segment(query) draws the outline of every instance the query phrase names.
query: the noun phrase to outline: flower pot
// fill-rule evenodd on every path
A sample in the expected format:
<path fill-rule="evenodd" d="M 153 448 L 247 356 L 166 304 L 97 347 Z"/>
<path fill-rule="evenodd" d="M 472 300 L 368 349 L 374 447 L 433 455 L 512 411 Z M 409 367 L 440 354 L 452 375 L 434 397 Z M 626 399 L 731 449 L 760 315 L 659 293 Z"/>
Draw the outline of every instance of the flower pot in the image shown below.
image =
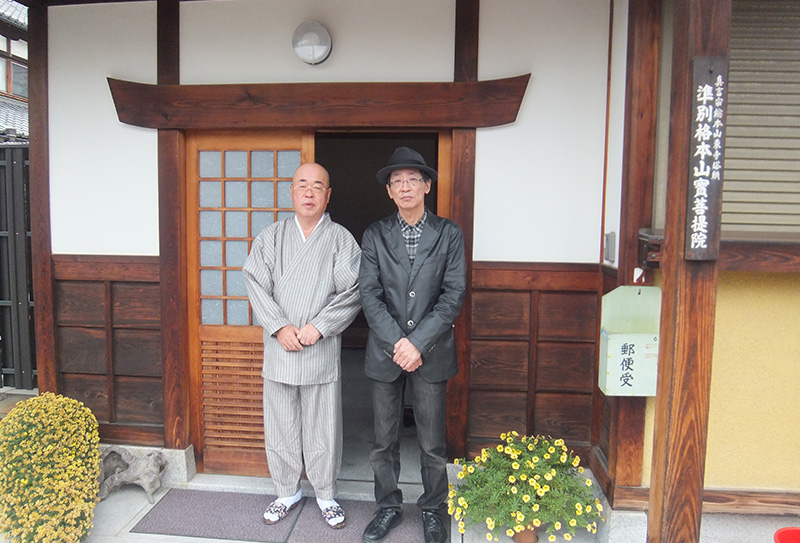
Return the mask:
<path fill-rule="evenodd" d="M 538 539 L 538 535 L 534 528 L 527 528 L 520 532 L 515 533 L 512 539 L 517 543 L 537 543 Z"/>

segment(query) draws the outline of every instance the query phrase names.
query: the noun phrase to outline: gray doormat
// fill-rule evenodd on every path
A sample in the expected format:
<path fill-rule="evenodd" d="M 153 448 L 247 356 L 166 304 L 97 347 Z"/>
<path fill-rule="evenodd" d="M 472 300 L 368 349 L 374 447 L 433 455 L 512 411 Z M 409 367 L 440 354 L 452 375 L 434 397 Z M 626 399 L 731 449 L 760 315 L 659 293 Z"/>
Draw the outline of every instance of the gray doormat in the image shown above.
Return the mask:
<path fill-rule="evenodd" d="M 267 543 L 352 543 L 361 541 L 363 531 L 378 509 L 374 502 L 346 500 L 339 500 L 346 513 L 347 524 L 344 528 L 335 530 L 327 526 L 314 499 L 305 498 L 287 517 L 274 525 L 265 525 L 262 521 L 263 512 L 275 497 L 266 495 L 181 489 L 171 489 L 133 528 L 131 532 L 239 541 L 249 541 Z M 404 521 L 382 541 L 386 543 L 402 543 L 423 541 L 423 536 L 420 510 L 416 505 L 408 504 L 404 506 Z"/>

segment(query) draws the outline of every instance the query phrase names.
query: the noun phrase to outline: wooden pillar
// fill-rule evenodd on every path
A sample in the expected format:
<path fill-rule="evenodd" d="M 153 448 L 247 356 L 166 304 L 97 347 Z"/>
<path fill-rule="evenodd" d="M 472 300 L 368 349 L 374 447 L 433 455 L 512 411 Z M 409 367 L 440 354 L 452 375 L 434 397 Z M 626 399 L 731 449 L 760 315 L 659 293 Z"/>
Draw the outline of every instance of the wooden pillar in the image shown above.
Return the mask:
<path fill-rule="evenodd" d="M 675 0 L 674 36 L 671 93 L 669 160 L 665 233 L 662 267 L 663 271 L 661 341 L 655 423 L 655 432 L 648 520 L 648 542 L 671 543 L 689 543 L 699 541 L 703 494 L 717 281 L 717 261 L 690 261 L 684 259 L 686 208 L 690 157 L 693 90 L 692 79 L 692 60 L 700 56 L 728 56 L 731 12 L 731 0 Z"/>
<path fill-rule="evenodd" d="M 634 270 L 638 265 L 638 229 L 651 226 L 655 162 L 655 142 L 659 62 L 659 48 L 661 33 L 661 0 L 632 0 L 628 7 L 628 37 L 625 123 L 623 169 L 622 205 L 620 222 L 619 285 L 633 285 Z M 606 399 L 611 403 L 608 467 L 614 486 L 638 486 L 642 484 L 642 453 L 644 441 L 645 409 L 645 397 L 610 397 Z"/>
<path fill-rule="evenodd" d="M 472 260 L 473 220 L 474 208 L 475 141 L 476 129 L 454 129 L 452 141 L 452 160 L 451 169 L 453 177 L 451 209 L 453 218 L 461 227 L 464 233 L 467 268 L 467 290 L 462 310 L 456 324 L 456 345 L 459 362 L 459 374 L 448 382 L 448 420 L 447 431 L 448 457 L 464 457 L 467 452 L 466 434 L 467 430 L 470 361 Z M 480 0 L 456 0 L 454 79 L 455 82 L 478 81 L 478 37 Z"/>
<path fill-rule="evenodd" d="M 33 290 L 35 294 L 34 307 L 38 387 L 40 391 L 58 392 L 58 374 L 56 366 L 55 344 L 54 297 L 52 264 L 49 176 L 48 95 L 48 7 L 39 2 L 30 3 L 28 10 L 29 76 L 29 112 L 30 140 L 29 153 L 31 242 L 32 250 L 32 272 Z"/>
<path fill-rule="evenodd" d="M 183 364 L 188 364 L 188 341 L 186 337 L 186 288 L 185 271 L 182 266 L 184 249 L 184 219 L 185 199 L 184 188 L 185 150 L 183 133 L 178 130 L 158 130 L 158 156 L 160 275 L 164 412 L 164 437 L 167 448 L 183 449 L 190 444 L 188 372 Z M 157 83 L 162 84 L 179 84 L 179 48 L 180 0 L 157 0 Z"/>

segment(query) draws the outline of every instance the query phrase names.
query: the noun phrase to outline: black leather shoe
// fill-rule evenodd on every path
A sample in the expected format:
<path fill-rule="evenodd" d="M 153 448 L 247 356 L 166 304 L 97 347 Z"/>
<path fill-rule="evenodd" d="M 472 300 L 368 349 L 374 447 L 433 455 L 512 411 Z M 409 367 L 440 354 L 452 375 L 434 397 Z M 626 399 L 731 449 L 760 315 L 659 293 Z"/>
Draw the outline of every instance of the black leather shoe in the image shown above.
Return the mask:
<path fill-rule="evenodd" d="M 364 531 L 363 538 L 363 543 L 372 543 L 381 541 L 387 536 L 392 529 L 401 523 L 402 519 L 402 510 L 393 508 L 381 508 L 367 526 Z"/>
<path fill-rule="evenodd" d="M 425 541 L 427 543 L 446 543 L 447 539 L 447 532 L 443 521 L 441 515 L 438 511 L 422 511 L 422 518 Z"/>

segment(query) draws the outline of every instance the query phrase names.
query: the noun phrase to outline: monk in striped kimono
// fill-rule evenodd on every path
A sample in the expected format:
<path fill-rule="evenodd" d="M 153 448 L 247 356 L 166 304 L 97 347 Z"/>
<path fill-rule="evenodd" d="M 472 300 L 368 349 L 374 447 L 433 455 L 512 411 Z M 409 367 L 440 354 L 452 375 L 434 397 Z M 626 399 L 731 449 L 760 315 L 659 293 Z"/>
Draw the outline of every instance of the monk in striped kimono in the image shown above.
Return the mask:
<path fill-rule="evenodd" d="M 242 270 L 254 315 L 264 331 L 264 418 L 266 455 L 278 498 L 264 512 L 264 523 L 273 524 L 284 518 L 301 500 L 300 480 L 304 467 L 325 521 L 334 529 L 345 525 L 345 512 L 336 500 L 336 482 L 341 464 L 342 448 L 341 362 L 341 334 L 354 319 L 360 308 L 357 282 L 361 252 L 353 236 L 342 226 L 333 222 L 325 212 L 331 193 L 328 171 L 316 163 L 305 163 L 298 168 L 293 178 L 291 193 L 295 216 L 269 225 L 255 238 Z"/>

